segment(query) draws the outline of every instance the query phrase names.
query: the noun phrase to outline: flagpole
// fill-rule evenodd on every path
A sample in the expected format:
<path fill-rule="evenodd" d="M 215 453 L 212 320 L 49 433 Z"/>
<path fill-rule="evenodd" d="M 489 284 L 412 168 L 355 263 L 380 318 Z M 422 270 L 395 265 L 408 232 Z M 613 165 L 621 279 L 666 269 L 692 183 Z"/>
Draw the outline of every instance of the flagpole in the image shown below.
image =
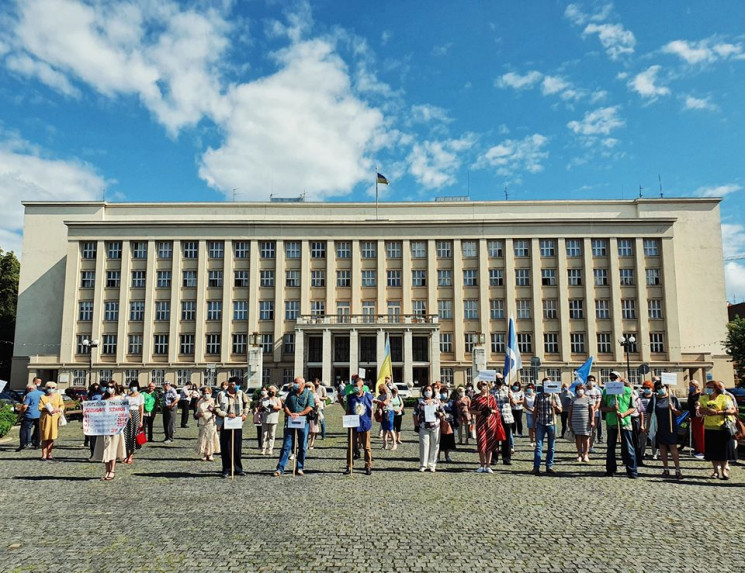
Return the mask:
<path fill-rule="evenodd" d="M 375 208 L 376 220 L 378 220 L 378 172 L 376 167 L 375 184 Z"/>

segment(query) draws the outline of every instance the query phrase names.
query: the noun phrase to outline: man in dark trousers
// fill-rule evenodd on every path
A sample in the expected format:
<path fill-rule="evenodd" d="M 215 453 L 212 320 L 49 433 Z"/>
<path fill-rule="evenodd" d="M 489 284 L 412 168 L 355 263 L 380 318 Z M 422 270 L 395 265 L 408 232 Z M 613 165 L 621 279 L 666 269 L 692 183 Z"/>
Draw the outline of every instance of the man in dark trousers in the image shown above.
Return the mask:
<path fill-rule="evenodd" d="M 225 419 L 241 418 L 244 423 L 250 410 L 250 403 L 246 394 L 239 389 L 239 380 L 236 376 L 228 379 L 228 387 L 226 391 L 221 391 L 216 402 L 215 412 L 220 422 L 220 441 L 222 466 L 221 477 L 226 478 L 230 477 L 231 471 L 237 475 L 242 476 L 246 475 L 242 467 L 241 457 L 242 453 L 242 429 L 225 429 Z"/>
<path fill-rule="evenodd" d="M 305 378 L 296 376 L 290 392 L 286 397 L 284 405 L 285 421 L 283 443 L 279 461 L 274 474 L 277 478 L 283 474 L 295 441 L 297 439 L 297 475 L 304 476 L 304 467 L 307 445 L 307 422 L 304 428 L 288 428 L 288 419 L 295 419 L 301 416 L 307 416 L 314 406 L 315 400 L 311 391 L 305 388 Z"/>
<path fill-rule="evenodd" d="M 180 428 L 188 428 L 189 412 L 191 401 L 191 384 L 187 383 L 180 391 L 179 398 L 179 407 L 181 411 L 181 417 Z"/>
<path fill-rule="evenodd" d="M 162 399 L 162 408 L 163 422 L 165 437 L 164 442 L 169 443 L 173 442 L 174 435 L 175 417 L 176 413 L 175 410 L 179 402 L 177 393 L 170 383 L 166 381 L 163 386 L 164 388 L 164 393 Z"/>
<path fill-rule="evenodd" d="M 358 377 L 355 382 L 356 392 L 347 396 L 347 415 L 359 415 L 359 426 L 352 429 L 352 443 L 357 451 L 364 449 L 365 473 L 370 476 L 372 472 L 372 459 L 370 437 L 370 432 L 372 425 L 372 415 L 373 397 L 371 393 L 365 389 L 364 380 Z M 353 463 L 351 447 L 347 450 L 347 467 L 344 473 L 346 475 L 350 474 Z M 360 457 L 358 453 L 356 457 Z"/>

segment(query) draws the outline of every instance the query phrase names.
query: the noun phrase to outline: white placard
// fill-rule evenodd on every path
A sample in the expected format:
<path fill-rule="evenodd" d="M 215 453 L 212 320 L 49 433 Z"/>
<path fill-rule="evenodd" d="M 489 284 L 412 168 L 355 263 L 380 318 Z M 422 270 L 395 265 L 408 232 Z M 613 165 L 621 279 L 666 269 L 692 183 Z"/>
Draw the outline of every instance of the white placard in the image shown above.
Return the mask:
<path fill-rule="evenodd" d="M 0 392 L 2 392 L 6 386 L 7 385 L 7 381 L 3 380 L 0 380 Z"/>
<path fill-rule="evenodd" d="M 306 425 L 306 416 L 299 416 L 295 418 L 289 417 L 287 419 L 287 427 L 293 429 L 304 429 Z"/>
<path fill-rule="evenodd" d="M 544 390 L 543 388 L 544 393 L 553 394 L 561 392 L 561 381 L 545 381 L 543 384 Z"/>
<path fill-rule="evenodd" d="M 480 370 L 478 374 L 479 380 L 492 382 L 496 381 L 496 370 Z"/>
<path fill-rule="evenodd" d="M 624 394 L 625 388 L 625 384 L 621 381 L 610 381 L 605 384 L 605 391 L 606 395 L 620 395 Z"/>
<path fill-rule="evenodd" d="M 664 372 L 660 376 L 662 385 L 675 386 L 677 385 L 677 373 L 670 373 Z"/>
<path fill-rule="evenodd" d="M 359 427 L 360 423 L 360 415 L 343 415 L 343 428 L 355 428 Z"/>
<path fill-rule="evenodd" d="M 121 432 L 127 424 L 130 415 L 129 400 L 107 400 L 85 401 L 82 403 L 83 413 L 83 434 L 90 436 L 109 436 L 117 434 Z"/>
<path fill-rule="evenodd" d="M 361 379 L 365 380 L 366 374 L 366 369 L 364 368 L 359 368 L 358 371 L 358 375 Z"/>
<path fill-rule="evenodd" d="M 243 422 L 242 417 L 238 416 L 233 418 L 223 417 L 223 426 L 225 430 L 240 430 L 243 426 Z"/>
<path fill-rule="evenodd" d="M 436 421 L 435 410 L 435 405 L 434 404 L 430 405 L 424 405 L 424 415 L 426 423 L 433 423 Z"/>
<path fill-rule="evenodd" d="M 70 376 L 69 373 L 59 373 L 58 376 L 57 382 L 59 383 L 68 384 L 70 380 Z"/>

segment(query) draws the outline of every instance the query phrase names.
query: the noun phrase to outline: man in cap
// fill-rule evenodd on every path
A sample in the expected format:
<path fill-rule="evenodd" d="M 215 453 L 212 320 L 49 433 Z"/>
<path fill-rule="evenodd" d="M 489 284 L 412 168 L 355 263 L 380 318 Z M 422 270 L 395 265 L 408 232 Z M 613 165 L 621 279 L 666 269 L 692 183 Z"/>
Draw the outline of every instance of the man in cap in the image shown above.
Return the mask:
<path fill-rule="evenodd" d="M 622 459 L 626 467 L 626 471 L 629 478 L 634 479 L 638 477 L 632 430 L 631 416 L 636 410 L 634 403 L 633 390 L 628 382 L 624 380 L 620 372 L 614 371 L 609 375 L 612 382 L 620 381 L 624 383 L 623 393 L 618 395 L 607 395 L 607 387 L 603 390 L 600 407 L 601 411 L 606 413 L 607 435 L 606 470 L 606 476 L 612 476 L 616 473 L 617 465 L 615 454 L 616 442 L 620 431 L 621 441 Z"/>
<path fill-rule="evenodd" d="M 364 449 L 365 469 L 365 473 L 371 476 L 372 458 L 370 436 L 370 432 L 372 425 L 372 415 L 373 397 L 371 393 L 365 390 L 364 380 L 358 377 L 355 382 L 356 392 L 347 396 L 347 415 L 359 415 L 359 426 L 352 429 L 352 443 L 357 453 L 355 457 L 359 457 L 359 450 Z M 347 455 L 347 467 L 344 473 L 346 475 L 350 474 L 353 462 L 350 458 L 351 451 L 348 448 Z"/>
<path fill-rule="evenodd" d="M 242 465 L 242 429 L 225 429 L 224 418 L 240 418 L 244 423 L 250 410 L 250 402 L 247 396 L 239 389 L 239 378 L 232 377 L 228 379 L 227 391 L 221 391 L 216 402 L 215 413 L 220 423 L 220 452 L 222 464 L 221 478 L 230 478 L 231 472 L 241 476 L 245 475 Z"/>
<path fill-rule="evenodd" d="M 512 425 L 514 422 L 514 418 L 512 412 L 512 396 L 511 392 L 504 383 L 504 377 L 502 373 L 498 372 L 496 374 L 495 386 L 492 393 L 496 400 L 501 416 L 501 422 L 505 432 L 505 440 L 501 442 L 501 452 L 504 465 L 512 465 L 511 458 L 513 451 Z M 499 457 L 499 451 L 495 449 L 493 455 L 493 460 L 495 464 Z"/>

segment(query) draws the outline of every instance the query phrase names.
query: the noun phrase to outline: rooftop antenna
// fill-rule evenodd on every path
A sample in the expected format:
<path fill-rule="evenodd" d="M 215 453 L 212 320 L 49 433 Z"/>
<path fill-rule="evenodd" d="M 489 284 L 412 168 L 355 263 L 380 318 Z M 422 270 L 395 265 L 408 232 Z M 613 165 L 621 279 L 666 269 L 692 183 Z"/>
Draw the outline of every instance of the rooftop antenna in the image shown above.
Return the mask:
<path fill-rule="evenodd" d="M 470 170 L 468 170 L 467 173 L 467 193 L 470 198 Z"/>
<path fill-rule="evenodd" d="M 507 202 L 508 198 L 508 186 L 506 183 L 504 186 L 504 191 L 505 199 Z"/>
<path fill-rule="evenodd" d="M 660 174 L 658 174 L 660 198 L 664 198 L 663 188 Z"/>
<path fill-rule="evenodd" d="M 643 196 L 642 194 L 643 188 L 640 183 L 639 188 L 639 198 L 642 198 Z"/>

